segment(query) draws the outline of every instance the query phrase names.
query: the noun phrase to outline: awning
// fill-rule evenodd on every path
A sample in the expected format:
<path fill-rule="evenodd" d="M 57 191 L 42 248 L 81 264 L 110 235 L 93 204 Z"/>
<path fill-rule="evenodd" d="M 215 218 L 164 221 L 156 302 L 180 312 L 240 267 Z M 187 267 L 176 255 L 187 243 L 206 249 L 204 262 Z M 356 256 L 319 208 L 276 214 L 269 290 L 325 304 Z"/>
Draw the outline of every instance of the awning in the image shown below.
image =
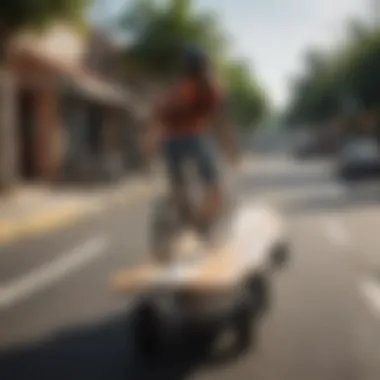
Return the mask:
<path fill-rule="evenodd" d="M 98 77 L 94 74 L 80 67 L 66 65 L 57 60 L 25 48 L 17 52 L 22 56 L 27 58 L 28 62 L 33 62 L 39 66 L 47 75 L 53 75 L 55 78 L 54 82 L 65 92 L 74 93 L 85 97 L 90 100 L 113 106 L 123 107 L 131 109 L 135 107 L 132 94 L 120 87 Z"/>
<path fill-rule="evenodd" d="M 126 91 L 106 82 L 98 80 L 90 76 L 86 76 L 79 78 L 75 78 L 66 76 L 61 78 L 61 87 L 65 92 L 77 94 L 94 101 L 99 102 L 104 104 L 130 108 L 128 93 Z"/>

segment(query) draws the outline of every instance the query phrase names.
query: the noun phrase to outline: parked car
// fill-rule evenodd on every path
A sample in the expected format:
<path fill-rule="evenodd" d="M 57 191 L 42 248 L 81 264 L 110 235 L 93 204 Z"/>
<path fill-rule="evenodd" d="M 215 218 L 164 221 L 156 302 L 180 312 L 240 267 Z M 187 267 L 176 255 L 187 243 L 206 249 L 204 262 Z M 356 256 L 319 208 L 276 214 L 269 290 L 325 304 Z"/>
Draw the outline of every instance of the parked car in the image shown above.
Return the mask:
<path fill-rule="evenodd" d="M 380 151 L 378 142 L 374 138 L 368 137 L 355 137 L 357 138 L 352 138 L 345 143 L 338 157 L 338 175 L 345 180 L 358 180 L 372 178 L 380 176 Z"/>

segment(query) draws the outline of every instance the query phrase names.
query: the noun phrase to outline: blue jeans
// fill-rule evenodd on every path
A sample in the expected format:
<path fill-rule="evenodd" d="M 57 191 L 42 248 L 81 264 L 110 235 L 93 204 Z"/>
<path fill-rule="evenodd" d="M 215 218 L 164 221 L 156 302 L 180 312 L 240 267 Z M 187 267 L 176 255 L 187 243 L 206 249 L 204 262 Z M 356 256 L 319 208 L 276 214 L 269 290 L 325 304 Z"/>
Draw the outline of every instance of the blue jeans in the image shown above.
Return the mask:
<path fill-rule="evenodd" d="M 214 156 L 212 146 L 204 136 L 191 136 L 189 137 L 182 137 L 169 139 L 163 142 L 163 153 L 169 176 L 174 185 L 185 185 L 185 165 L 189 160 L 196 164 L 199 175 L 206 185 L 215 183 L 218 179 L 218 173 L 215 154 Z"/>

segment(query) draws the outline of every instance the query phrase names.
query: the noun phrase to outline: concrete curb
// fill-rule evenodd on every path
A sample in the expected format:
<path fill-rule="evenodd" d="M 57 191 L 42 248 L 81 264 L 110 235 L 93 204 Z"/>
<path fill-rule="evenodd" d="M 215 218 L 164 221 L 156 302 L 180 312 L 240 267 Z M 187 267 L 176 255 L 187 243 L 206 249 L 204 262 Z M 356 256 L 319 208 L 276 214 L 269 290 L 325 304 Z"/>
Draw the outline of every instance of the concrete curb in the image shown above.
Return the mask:
<path fill-rule="evenodd" d="M 21 220 L 9 223 L 10 222 L 0 222 L 0 244 L 8 244 L 22 237 L 27 237 L 47 232 L 72 223 L 85 214 L 85 210 L 80 210 L 77 205 L 70 207 L 67 206 L 35 215 L 30 216 Z"/>
<path fill-rule="evenodd" d="M 40 235 L 72 225 L 98 213 L 104 212 L 107 208 L 119 205 L 126 205 L 141 202 L 153 195 L 156 191 L 160 191 L 161 186 L 141 184 L 132 189 L 128 188 L 122 188 L 103 197 L 100 197 L 94 201 L 90 201 L 88 206 L 80 207 L 76 201 L 71 205 L 66 205 L 40 213 L 35 214 L 13 222 L 0 222 L 0 246 L 12 243 L 23 238 Z"/>

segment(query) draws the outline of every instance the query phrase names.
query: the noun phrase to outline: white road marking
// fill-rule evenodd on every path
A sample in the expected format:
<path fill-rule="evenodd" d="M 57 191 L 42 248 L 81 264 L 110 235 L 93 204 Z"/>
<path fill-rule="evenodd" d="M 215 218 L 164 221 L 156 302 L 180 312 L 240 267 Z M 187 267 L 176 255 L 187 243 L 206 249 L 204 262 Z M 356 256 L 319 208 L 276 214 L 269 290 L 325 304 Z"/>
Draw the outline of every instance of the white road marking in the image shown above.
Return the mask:
<path fill-rule="evenodd" d="M 337 219 L 333 218 L 328 218 L 324 223 L 324 225 L 325 231 L 330 240 L 335 244 L 339 246 L 345 246 L 349 245 L 350 241 L 350 237 L 348 232 L 345 227 L 344 227 L 342 222 Z"/>
<path fill-rule="evenodd" d="M 80 246 L 50 262 L 46 263 L 40 267 L 31 271 L 25 275 L 21 277 L 4 284 L 0 284 L 0 310 L 11 307 L 27 298 L 61 280 L 68 276 L 73 272 L 80 269 L 90 262 L 94 260 L 104 253 L 107 245 L 107 239 L 103 237 L 98 237 L 89 240 Z"/>
<path fill-rule="evenodd" d="M 360 286 L 360 290 L 363 295 L 365 298 L 370 304 L 371 309 L 375 312 L 378 317 L 380 317 L 380 283 L 378 283 L 372 280 L 367 280 L 362 282 Z"/>

